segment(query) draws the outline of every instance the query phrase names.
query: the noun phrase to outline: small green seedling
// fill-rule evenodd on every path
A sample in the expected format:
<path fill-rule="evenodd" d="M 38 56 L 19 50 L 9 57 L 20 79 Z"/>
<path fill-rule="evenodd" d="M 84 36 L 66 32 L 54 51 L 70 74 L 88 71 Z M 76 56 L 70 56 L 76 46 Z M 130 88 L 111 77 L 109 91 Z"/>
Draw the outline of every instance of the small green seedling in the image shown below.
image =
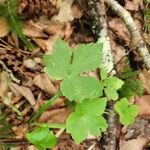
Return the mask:
<path fill-rule="evenodd" d="M 101 79 L 100 83 L 102 84 L 104 88 L 104 92 L 106 95 L 108 99 L 116 100 L 120 97 L 119 96 L 117 92 L 117 90 L 119 90 L 122 86 L 124 83 L 123 81 L 116 77 L 112 76 L 108 77 L 107 74 L 107 72 L 103 69 L 101 69 Z"/>
<path fill-rule="evenodd" d="M 81 104 L 77 104 L 76 108 L 74 113 L 71 114 L 67 120 L 66 124 L 67 132 L 71 134 L 76 143 L 78 143 L 78 144 L 84 140 L 90 135 L 100 136 L 101 132 L 107 131 L 106 130 L 108 125 L 107 125 L 106 121 L 103 116 L 102 116 L 105 110 L 107 102 L 107 99 L 105 98 L 99 98 L 95 99 L 84 99 L 84 100 Z"/>
<path fill-rule="evenodd" d="M 118 90 L 123 86 L 124 82 L 118 78 L 113 76 L 109 76 L 105 70 L 101 68 L 102 48 L 102 44 L 98 43 L 83 44 L 79 45 L 76 49 L 71 49 L 67 43 L 60 39 L 57 39 L 54 45 L 53 51 L 51 55 L 44 56 L 44 62 L 45 66 L 44 70 L 48 75 L 50 77 L 56 80 L 61 80 L 60 89 L 55 96 L 50 99 L 53 101 L 47 101 L 46 104 L 41 107 L 37 113 L 33 116 L 32 121 L 41 115 L 59 96 L 64 95 L 71 103 L 72 101 L 76 102 L 75 111 L 71 113 L 66 122 L 66 124 L 61 127 L 67 129 L 66 132 L 70 133 L 75 142 L 79 143 L 85 140 L 89 135 L 93 135 L 97 137 L 101 135 L 101 133 L 106 132 L 108 125 L 106 120 L 104 119 L 103 114 L 105 113 L 108 100 L 113 100 L 115 101 L 119 99 Z M 38 124 L 40 127 L 31 132 L 27 134 L 27 139 L 38 147 L 43 148 L 52 147 L 56 141 L 53 134 L 48 130 L 55 127 L 59 128 L 60 126 L 56 125 L 52 126 L 47 124 L 40 125 Z M 122 99 L 116 102 L 115 107 L 116 112 L 120 115 L 120 121 L 123 125 L 127 125 L 133 122 L 138 113 L 138 108 L 134 105 L 130 105 L 127 99 Z M 99 80 L 93 77 L 85 76 L 84 73 L 89 71 L 93 71 L 98 68 L 100 68 L 101 80 Z M 41 138 L 36 138 L 36 135 L 45 133 L 49 137 L 41 136 Z M 39 145 L 39 140 L 41 141 L 42 145 Z"/>
<path fill-rule="evenodd" d="M 128 60 L 126 63 L 126 66 L 124 70 L 120 75 L 120 77 L 124 82 L 124 84 L 119 91 L 120 95 L 121 98 L 126 97 L 128 99 L 129 99 L 133 96 L 135 95 L 142 96 L 144 91 L 144 88 L 141 81 L 139 80 L 138 79 L 138 73 L 137 71 L 133 71 L 130 66 Z"/>
<path fill-rule="evenodd" d="M 52 134 L 52 130 L 51 132 L 48 127 L 39 127 L 37 128 L 33 131 L 31 133 L 27 133 L 26 135 L 27 139 L 33 144 L 37 146 L 36 147 L 40 150 L 46 150 L 46 148 L 51 148 L 55 146 L 57 142 L 57 140 L 53 133 Z"/>
<path fill-rule="evenodd" d="M 138 106 L 134 105 L 131 105 L 127 99 L 125 98 L 122 99 L 116 103 L 114 107 L 115 111 L 119 114 L 120 118 L 120 122 L 124 125 L 129 125 L 134 123 L 135 118 L 138 114 L 139 113 L 139 109 Z"/>

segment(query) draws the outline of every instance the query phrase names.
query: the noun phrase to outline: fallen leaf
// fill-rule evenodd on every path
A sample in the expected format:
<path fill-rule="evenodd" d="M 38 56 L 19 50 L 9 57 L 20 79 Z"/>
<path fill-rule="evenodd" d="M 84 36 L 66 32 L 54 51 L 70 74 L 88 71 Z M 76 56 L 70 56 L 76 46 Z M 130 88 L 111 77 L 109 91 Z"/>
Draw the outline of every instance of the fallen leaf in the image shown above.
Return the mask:
<path fill-rule="evenodd" d="M 33 81 L 35 85 L 41 89 L 45 92 L 52 96 L 53 95 L 55 94 L 57 90 L 51 81 L 49 77 L 45 74 L 41 74 L 36 76 L 35 76 Z"/>
<path fill-rule="evenodd" d="M 66 106 L 65 101 L 65 99 L 63 98 L 58 98 L 53 104 L 51 107 L 51 109 L 57 109 L 55 108 L 65 107 Z"/>
<path fill-rule="evenodd" d="M 143 148 L 147 142 L 147 139 L 143 137 L 139 137 L 136 139 L 134 139 L 126 141 L 120 141 L 120 143 L 119 148 L 120 146 L 119 150 L 143 150 Z"/>
<path fill-rule="evenodd" d="M 36 101 L 35 103 L 35 99 L 34 96 L 31 90 L 30 89 L 30 88 L 22 86 L 20 86 L 14 83 L 11 83 L 10 86 L 11 89 L 13 89 L 19 93 L 17 94 L 20 94 L 26 98 L 27 101 L 28 99 L 28 101 L 32 106 L 35 105 Z"/>
<path fill-rule="evenodd" d="M 74 4 L 72 6 L 72 13 L 73 17 L 78 19 L 82 17 L 83 16 L 83 12 L 82 12 L 80 7 L 78 6 L 80 5 Z"/>
<path fill-rule="evenodd" d="M 9 27 L 7 23 L 5 18 L 0 18 L 0 37 L 2 37 L 6 36 L 9 32 Z"/>
<path fill-rule="evenodd" d="M 135 99 L 135 104 L 139 106 L 140 111 L 139 116 L 143 116 L 144 118 L 144 116 L 149 117 L 150 115 L 150 95 L 145 95 L 141 97 L 136 96 Z"/>
<path fill-rule="evenodd" d="M 31 21 L 29 21 L 25 23 L 23 33 L 27 36 L 33 38 L 46 38 L 47 36 L 43 31 L 43 27 L 36 23 Z"/>
<path fill-rule="evenodd" d="M 129 44 L 131 40 L 131 37 L 129 32 L 123 21 L 119 18 L 114 18 L 108 22 L 108 25 L 111 30 L 116 34 L 119 39 L 124 40 L 126 45 L 130 45 Z"/>
<path fill-rule="evenodd" d="M 47 24 L 44 28 L 45 33 L 50 34 L 48 35 L 52 35 L 47 39 L 39 38 L 32 38 L 33 41 L 41 48 L 47 53 L 45 54 L 51 54 L 53 49 L 53 45 L 54 45 L 56 39 L 59 37 L 63 38 L 65 40 L 69 39 L 73 31 L 73 28 L 70 23 L 65 24 L 50 22 L 49 21 L 48 26 Z"/>
<path fill-rule="evenodd" d="M 69 39 L 73 31 L 73 28 L 70 23 L 66 23 L 64 24 L 60 23 L 56 22 L 58 23 L 52 22 L 48 25 L 50 26 L 45 27 L 44 31 L 45 29 L 45 33 L 46 32 L 49 34 L 54 36 L 55 35 L 59 36 L 66 39 Z"/>
<path fill-rule="evenodd" d="M 73 1 L 74 0 L 66 0 L 64 1 L 60 0 L 59 2 L 58 0 L 57 6 L 59 7 L 59 11 L 58 15 L 53 17 L 52 19 L 56 21 L 58 21 L 62 23 L 69 22 L 73 20 L 74 19 L 71 7 L 72 7 Z"/>
<path fill-rule="evenodd" d="M 62 108 L 58 109 L 55 109 L 48 111 L 43 112 L 43 113 L 39 119 L 38 121 L 42 122 L 53 123 L 65 123 L 66 119 L 68 118 L 69 112 L 66 108 Z"/>
<path fill-rule="evenodd" d="M 139 7 L 139 5 L 134 5 L 136 4 L 132 1 L 128 1 L 130 0 L 126 1 L 126 3 L 125 8 L 130 11 L 138 11 Z"/>
<path fill-rule="evenodd" d="M 32 40 L 41 48 L 47 53 L 45 54 L 51 54 L 53 49 L 53 46 L 57 37 L 56 36 L 52 36 L 46 40 L 37 38 L 33 38 Z"/>
<path fill-rule="evenodd" d="M 139 79 L 140 79 L 142 83 L 146 94 L 150 94 L 150 71 L 149 71 L 145 69 L 144 68 L 143 73 L 142 71 L 139 75 Z"/>
<path fill-rule="evenodd" d="M 18 139 L 22 139 L 27 131 L 28 127 L 28 125 L 27 124 L 23 124 L 18 126 L 13 126 L 12 129 L 17 136 L 15 137 Z"/>
<path fill-rule="evenodd" d="M 138 11 L 140 8 L 141 7 L 142 9 L 143 5 L 143 0 L 135 0 L 129 1 L 131 0 L 125 0 L 125 8 L 130 11 Z"/>
<path fill-rule="evenodd" d="M 10 77 L 8 76 L 6 72 L 1 72 L 0 75 L 0 96 L 1 98 L 5 98 L 7 95 L 8 90 L 9 92 L 9 82 L 10 84 L 9 80 L 10 82 Z"/>
<path fill-rule="evenodd" d="M 38 64 L 32 59 L 27 59 L 23 61 L 23 65 L 27 68 L 33 71 L 37 70 L 37 66 Z"/>
<path fill-rule="evenodd" d="M 116 43 L 115 41 L 111 40 L 111 45 L 113 54 L 114 62 L 115 66 L 116 64 L 116 68 L 114 68 L 118 71 L 116 72 L 122 72 L 125 65 L 126 60 L 125 55 L 126 55 L 126 51 L 124 47 L 123 46 Z"/>

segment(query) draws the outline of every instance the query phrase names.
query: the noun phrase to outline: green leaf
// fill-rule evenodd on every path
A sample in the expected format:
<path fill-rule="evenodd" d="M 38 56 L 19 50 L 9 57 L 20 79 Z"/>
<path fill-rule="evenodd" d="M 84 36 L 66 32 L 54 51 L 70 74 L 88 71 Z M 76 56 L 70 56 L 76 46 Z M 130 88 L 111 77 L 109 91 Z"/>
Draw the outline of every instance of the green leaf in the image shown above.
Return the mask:
<path fill-rule="evenodd" d="M 106 88 L 104 91 L 108 99 L 117 100 L 119 96 L 118 95 L 117 91 L 111 88 Z"/>
<path fill-rule="evenodd" d="M 125 81 L 124 79 L 124 84 L 120 90 L 118 91 L 120 91 L 120 95 L 123 97 L 125 97 L 129 99 L 133 96 L 135 95 L 142 96 L 144 91 L 143 85 L 142 85 L 141 81 L 140 81 L 136 79 L 126 79 Z"/>
<path fill-rule="evenodd" d="M 82 44 L 80 45 L 75 49 L 73 61 L 71 67 L 71 75 L 77 75 L 84 72 L 89 71 L 95 70 L 96 68 L 100 67 L 102 55 L 102 43 L 91 43 L 89 44 Z"/>
<path fill-rule="evenodd" d="M 139 113 L 139 109 L 138 106 L 129 104 L 129 101 L 125 98 L 122 99 L 116 103 L 114 107 L 115 111 L 119 114 L 120 118 L 120 122 L 124 125 L 129 125 L 134 123 L 135 118 L 138 114 Z"/>
<path fill-rule="evenodd" d="M 37 128 L 33 131 L 31 133 L 27 133 L 26 136 L 29 141 L 30 142 L 40 149 L 45 150 L 47 149 L 45 148 L 52 148 L 56 145 L 57 141 L 55 136 L 53 134 L 49 129 L 50 128 L 44 127 L 39 127 Z"/>
<path fill-rule="evenodd" d="M 104 80 L 103 83 L 104 86 L 111 88 L 115 90 L 117 90 L 121 88 L 124 83 L 123 81 L 116 77 L 112 76 L 113 77 L 109 77 Z"/>
<path fill-rule="evenodd" d="M 102 115 L 104 113 L 106 106 L 107 102 L 107 98 L 97 98 L 95 99 L 86 99 L 81 103 L 77 105 L 76 110 L 77 112 L 82 114 L 82 113 L 89 116 L 90 115 Z"/>
<path fill-rule="evenodd" d="M 71 134 L 76 143 L 79 143 L 86 139 L 88 135 L 100 136 L 101 132 L 102 132 L 106 131 L 107 127 L 107 124 L 105 119 L 101 116 L 99 115 L 102 114 L 104 112 L 106 105 L 106 99 L 94 99 L 90 100 L 86 99 L 81 104 L 77 104 L 76 108 L 74 113 L 71 114 L 67 120 L 66 124 L 66 128 L 67 132 Z"/>
<path fill-rule="evenodd" d="M 94 79 L 96 78 L 91 77 L 75 76 L 69 76 L 63 80 L 60 86 L 60 89 L 63 95 L 69 99 L 69 101 L 73 101 L 74 99 L 77 103 L 81 103 L 83 99 L 88 98 L 96 98 L 102 95 L 102 91 L 103 89 L 100 85 L 98 81 L 98 80 Z"/>
<path fill-rule="evenodd" d="M 44 61 L 45 67 L 44 69 L 47 74 L 54 79 L 59 80 L 64 78 L 68 75 L 70 67 L 71 59 L 71 57 L 72 53 L 70 48 L 69 45 L 62 40 L 61 39 L 57 39 L 55 43 L 52 55 L 45 55 L 44 57 Z"/>

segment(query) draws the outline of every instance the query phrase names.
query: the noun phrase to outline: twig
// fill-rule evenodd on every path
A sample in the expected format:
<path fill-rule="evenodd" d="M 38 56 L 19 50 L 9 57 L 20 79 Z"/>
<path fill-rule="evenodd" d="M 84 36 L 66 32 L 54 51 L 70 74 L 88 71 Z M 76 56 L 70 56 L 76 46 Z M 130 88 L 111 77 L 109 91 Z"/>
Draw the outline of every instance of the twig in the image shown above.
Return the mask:
<path fill-rule="evenodd" d="M 5 144 L 14 144 L 17 145 L 15 144 L 23 145 L 27 145 L 30 143 L 25 139 L 0 139 L 0 145 Z"/>
<path fill-rule="evenodd" d="M 7 66 L 3 63 L 4 62 L 0 60 L 0 63 L 5 71 L 9 74 L 12 80 L 17 83 L 20 83 L 20 79 L 19 81 L 13 74 L 11 70 L 7 68 Z"/>
<path fill-rule="evenodd" d="M 101 3 L 101 1 L 97 0 L 88 0 L 87 2 L 89 11 L 90 11 L 89 15 L 91 16 L 92 20 L 93 27 L 92 25 L 93 32 L 96 36 L 96 39 L 98 36 L 98 41 L 96 42 L 101 43 L 103 43 L 103 49 L 102 53 L 103 53 L 102 63 L 103 67 L 107 69 L 107 72 L 109 72 L 114 68 L 112 52 L 111 53 L 110 39 L 107 32 L 107 25 L 105 17 L 105 7 L 100 7 Z M 104 3 L 103 1 L 103 6 L 105 6 Z M 116 71 L 112 72 L 112 75 L 114 72 Z"/>
<path fill-rule="evenodd" d="M 110 107 L 108 111 L 109 111 L 110 115 L 108 118 L 108 125 L 109 125 L 107 138 L 108 140 L 107 146 L 108 150 L 116 150 L 117 148 L 117 129 L 118 125 L 117 127 L 118 123 L 118 119 L 113 107 L 113 104 L 112 107 Z"/>
<path fill-rule="evenodd" d="M 60 137 L 60 136 L 65 130 L 65 128 L 61 128 L 55 135 L 55 137 L 58 137 L 56 138 Z"/>
<path fill-rule="evenodd" d="M 139 30 L 136 25 L 134 21 L 129 12 L 120 5 L 117 1 L 113 0 L 105 0 L 106 4 L 112 8 L 116 13 L 119 16 L 123 19 L 126 25 L 129 30 L 132 37 L 132 43 L 134 46 L 135 44 L 137 48 L 139 53 L 143 60 L 147 68 L 150 69 L 150 54 L 148 50 L 144 41 L 143 40 Z"/>

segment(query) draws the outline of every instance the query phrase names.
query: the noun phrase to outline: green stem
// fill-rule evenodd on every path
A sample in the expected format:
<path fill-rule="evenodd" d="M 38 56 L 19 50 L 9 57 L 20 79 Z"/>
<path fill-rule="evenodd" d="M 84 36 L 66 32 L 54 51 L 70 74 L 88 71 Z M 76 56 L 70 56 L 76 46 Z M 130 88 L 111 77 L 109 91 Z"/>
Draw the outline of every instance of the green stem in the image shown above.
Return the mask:
<path fill-rule="evenodd" d="M 39 109 L 33 116 L 30 121 L 30 123 L 37 119 L 40 115 L 50 107 L 61 95 L 61 93 L 59 90 L 56 94 L 43 105 L 39 108 Z"/>

